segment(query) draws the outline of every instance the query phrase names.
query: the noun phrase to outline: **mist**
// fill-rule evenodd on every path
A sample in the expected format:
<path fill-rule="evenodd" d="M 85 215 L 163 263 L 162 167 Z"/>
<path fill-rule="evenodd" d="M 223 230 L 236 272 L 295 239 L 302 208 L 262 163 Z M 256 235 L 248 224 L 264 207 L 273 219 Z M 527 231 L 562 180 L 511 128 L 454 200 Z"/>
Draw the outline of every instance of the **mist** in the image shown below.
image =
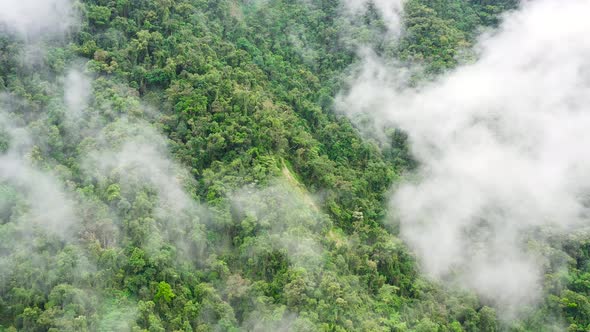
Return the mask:
<path fill-rule="evenodd" d="M 178 261 L 191 262 L 205 261 L 205 241 L 203 232 L 204 224 L 208 218 L 207 208 L 200 205 L 191 197 L 187 189 L 194 184 L 194 180 L 187 171 L 180 166 L 169 156 L 165 138 L 154 128 L 143 120 L 121 117 L 101 129 L 94 138 L 85 140 L 81 145 L 81 154 L 80 161 L 84 174 L 111 193 L 111 199 L 121 212 L 138 217 L 145 218 L 145 236 L 143 240 L 143 248 L 148 255 L 155 255 L 166 243 L 173 243 L 178 251 Z M 149 203 L 139 211 L 135 206 L 141 201 L 147 199 Z"/>
<path fill-rule="evenodd" d="M 3 0 L 0 4 L 0 31 L 3 27 L 9 31 L 18 33 L 28 38 L 33 38 L 50 33 L 53 34 L 59 34 L 64 33 L 69 29 L 78 23 L 72 0 Z"/>
<path fill-rule="evenodd" d="M 325 234 L 331 224 L 328 217 L 320 212 L 314 204 L 312 198 L 307 196 L 308 194 L 284 179 L 279 179 L 265 188 L 244 187 L 230 195 L 233 210 L 241 219 L 242 227 L 249 228 L 260 228 L 257 240 L 247 252 L 254 257 L 261 251 L 268 250 L 269 245 L 273 250 L 283 250 L 294 267 L 303 267 L 311 271 L 316 271 L 323 266 L 322 255 L 326 252 L 320 243 L 320 235 Z"/>
<path fill-rule="evenodd" d="M 560 231 L 568 231 L 587 224 L 590 155 L 585 152 L 590 141 L 590 92 L 590 23 L 585 16 L 590 10 L 590 2 L 581 0 L 557 1 L 540 0 L 523 3 L 518 11 L 507 14 L 499 28 L 480 37 L 476 49 L 478 60 L 416 87 L 410 87 L 407 72 L 367 51 L 347 91 L 338 100 L 338 109 L 352 117 L 367 115 L 377 123 L 399 128 L 408 133 L 412 152 L 421 165 L 417 173 L 394 189 L 390 210 L 400 225 L 401 235 L 418 256 L 424 271 L 430 276 L 467 286 L 509 312 L 520 305 L 533 303 L 541 294 L 541 258 L 527 251 L 526 232 L 534 228 L 547 227 Z"/>
<path fill-rule="evenodd" d="M 6 151 L 0 154 L 0 184 L 4 183 L 16 189 L 29 207 L 26 217 L 26 228 L 39 227 L 52 234 L 65 239 L 72 230 L 71 227 L 75 219 L 72 207 L 73 202 L 64 191 L 63 187 L 55 175 L 48 171 L 42 171 L 35 167 L 35 146 L 30 132 L 9 120 L 6 112 L 0 111 L 0 131 L 6 135 Z"/>
<path fill-rule="evenodd" d="M 508 14 L 499 28 L 481 36 L 475 50 L 477 60 L 425 83 L 411 81 L 414 67 L 384 59 L 366 45 L 388 54 L 395 53 L 395 38 L 403 37 L 402 0 L 302 1 L 314 10 L 305 11 L 289 2 L 249 1 L 253 7 L 273 6 L 274 14 L 241 10 L 239 3 L 175 2 L 81 2 L 74 0 L 4 0 L 0 5 L 0 33 L 4 33 L 2 61 L 20 68 L 2 70 L 0 117 L 0 328 L 73 330 L 293 330 L 426 330 L 497 327 L 494 303 L 501 314 L 513 314 L 521 307 L 550 298 L 558 316 L 564 296 L 542 298 L 544 269 L 549 265 L 534 232 L 569 232 L 587 225 L 590 157 L 585 156 L 590 118 L 584 111 L 590 101 L 590 42 L 585 38 L 590 27 L 583 14 L 590 12 L 588 1 L 570 0 L 558 4 L 545 0 L 525 3 L 518 12 Z M 393 187 L 388 222 L 401 230 L 401 237 L 416 255 L 424 274 L 453 287 L 468 288 L 451 291 L 416 274 L 414 259 L 396 233 L 381 228 L 383 182 L 399 178 L 388 167 L 387 156 L 357 137 L 349 125 L 319 111 L 331 103 L 331 94 L 349 72 L 339 72 L 351 61 L 350 50 L 362 45 L 359 65 L 353 68 L 349 87 L 336 100 L 337 109 L 352 117 L 370 117 L 374 138 L 386 138 L 393 126 L 406 132 L 419 168 Z M 292 58 L 290 48 L 297 49 L 305 66 Z M 303 21 L 289 10 L 312 13 Z M 88 22 L 79 22 L 77 11 L 88 12 Z M 322 45 L 340 36 L 344 39 L 325 49 Z M 303 86 L 307 79 L 314 80 L 313 89 Z M 226 19 L 234 14 L 239 24 Z"/>
<path fill-rule="evenodd" d="M 192 258 L 196 246 L 191 243 L 200 240 L 196 207 L 180 183 L 191 184 L 167 154 L 166 142 L 153 126 L 142 120 L 152 116 L 133 93 L 105 78 L 95 79 L 83 69 L 84 60 L 65 62 L 63 71 L 47 67 L 45 56 L 57 42 L 66 38 L 68 32 L 80 24 L 72 0 L 29 1 L 8 0 L 0 3 L 0 31 L 10 38 L 24 41 L 23 52 L 8 55 L 23 61 L 23 66 L 31 69 L 31 74 L 17 78 L 25 85 L 38 83 L 43 100 L 31 102 L 9 91 L 0 95 L 0 247 L 0 292 L 3 301 L 25 285 L 30 285 L 30 292 L 46 298 L 56 298 L 61 307 L 51 313 L 56 319 L 55 328 L 62 330 L 72 329 L 62 317 L 73 314 L 93 319 L 100 329 L 131 330 L 138 316 L 137 304 L 104 289 L 98 280 L 110 273 L 100 267 L 96 257 L 97 251 L 113 249 L 123 241 L 123 216 L 116 211 L 126 211 L 129 202 L 120 199 L 116 210 L 96 198 L 93 188 L 113 179 L 120 180 L 122 193 L 134 199 L 152 191 L 160 204 L 144 212 L 158 218 L 147 232 L 145 248 L 149 255 L 162 247 L 164 241 L 175 242 L 183 262 Z M 174 221 L 163 231 L 155 223 L 168 218 Z M 35 71 L 44 72 L 43 79 L 35 76 Z M 81 166 L 72 172 L 71 162 Z M 115 109 L 111 102 L 116 99 L 119 103 Z M 86 195 L 90 189 L 93 195 Z"/>
<path fill-rule="evenodd" d="M 388 29 L 390 34 L 396 35 L 400 32 L 401 24 L 401 13 L 403 9 L 404 0 L 345 0 L 344 3 L 345 8 L 351 13 L 355 13 L 364 12 L 369 5 L 374 6 L 380 13 Z"/>

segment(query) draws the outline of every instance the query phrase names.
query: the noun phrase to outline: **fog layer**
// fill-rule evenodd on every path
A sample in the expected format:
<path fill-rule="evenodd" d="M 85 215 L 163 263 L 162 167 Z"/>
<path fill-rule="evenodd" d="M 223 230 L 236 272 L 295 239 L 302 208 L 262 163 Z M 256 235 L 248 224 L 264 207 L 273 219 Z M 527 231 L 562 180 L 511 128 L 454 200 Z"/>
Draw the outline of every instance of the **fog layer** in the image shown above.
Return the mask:
<path fill-rule="evenodd" d="M 541 0 L 524 3 L 518 11 L 509 14 L 497 30 L 481 37 L 477 47 L 478 59 L 475 63 L 463 66 L 434 81 L 415 88 L 407 87 L 402 71 L 394 66 L 388 66 L 374 54 L 366 56 L 349 92 L 341 96 L 338 107 L 352 116 L 362 113 L 368 114 L 380 123 L 387 123 L 408 132 L 413 155 L 422 163 L 416 179 L 402 184 L 392 198 L 392 212 L 400 219 L 402 236 L 418 255 L 424 270 L 432 276 L 458 281 L 506 308 L 531 301 L 540 293 L 538 258 L 527 252 L 523 236 L 527 230 L 539 226 L 556 226 L 564 230 L 586 223 L 590 155 L 586 152 L 590 139 L 590 41 L 589 0 L 553 1 Z"/>

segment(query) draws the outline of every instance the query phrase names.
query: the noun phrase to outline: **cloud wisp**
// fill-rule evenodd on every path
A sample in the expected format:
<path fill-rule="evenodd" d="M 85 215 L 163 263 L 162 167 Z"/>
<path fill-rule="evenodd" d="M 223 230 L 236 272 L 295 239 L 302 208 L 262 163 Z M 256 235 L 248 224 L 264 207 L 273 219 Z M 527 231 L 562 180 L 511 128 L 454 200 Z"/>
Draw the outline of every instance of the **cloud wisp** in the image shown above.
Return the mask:
<path fill-rule="evenodd" d="M 367 6 L 372 5 L 380 14 L 390 33 L 396 35 L 400 32 L 401 26 L 401 13 L 402 13 L 405 0 L 346 0 L 343 2 L 346 9 L 352 14 L 366 11 Z"/>
<path fill-rule="evenodd" d="M 522 238 L 526 231 L 536 227 L 554 227 L 564 230 L 587 223 L 590 155 L 585 152 L 590 140 L 590 43 L 588 36 L 590 25 L 584 14 L 590 12 L 590 2 L 582 0 L 554 1 L 541 0 L 524 3 L 518 11 L 508 14 L 497 30 L 481 37 L 477 47 L 478 61 L 461 67 L 432 82 L 414 88 L 404 83 L 404 71 L 387 65 L 375 55 L 367 55 L 348 92 L 339 97 L 339 109 L 351 116 L 366 114 L 376 120 L 405 130 L 409 135 L 413 154 L 422 163 L 416 179 L 400 185 L 392 199 L 392 208 L 401 225 L 401 235 L 418 255 L 426 272 L 437 278 L 452 277 L 506 308 L 533 301 L 540 293 L 540 266 L 536 257 L 526 250 Z"/>
<path fill-rule="evenodd" d="M 72 0 L 4 0 L 0 2 L 0 31 L 4 28 L 12 32 L 16 32 L 28 38 L 34 38 L 42 35 L 53 34 L 59 35 L 64 33 L 69 29 L 79 23 L 74 8 Z"/>

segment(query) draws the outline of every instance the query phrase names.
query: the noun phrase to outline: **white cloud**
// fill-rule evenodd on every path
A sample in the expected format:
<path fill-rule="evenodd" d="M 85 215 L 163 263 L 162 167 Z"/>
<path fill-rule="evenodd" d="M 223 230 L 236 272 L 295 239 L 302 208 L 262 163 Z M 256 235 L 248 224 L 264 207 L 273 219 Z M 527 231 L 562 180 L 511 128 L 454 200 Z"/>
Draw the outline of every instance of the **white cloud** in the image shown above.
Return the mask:
<path fill-rule="evenodd" d="M 586 16 L 590 11 L 590 0 L 553 1 L 539 0 L 524 3 L 519 11 L 510 14 L 498 30 L 481 38 L 477 48 L 480 54 L 478 62 L 461 67 L 441 78 L 418 88 L 403 87 L 404 71 L 388 67 L 374 55 L 367 55 L 349 93 L 340 97 L 339 108 L 350 115 L 368 114 L 380 123 L 390 123 L 408 132 L 413 153 L 422 165 L 416 181 L 402 184 L 392 199 L 394 211 L 401 221 L 401 234 L 419 256 L 424 268 L 430 275 L 441 278 L 457 272 L 460 281 L 507 308 L 532 300 L 540 293 L 539 266 L 535 257 L 525 251 L 520 235 L 531 227 L 551 225 L 567 228 L 587 223 L 585 202 L 590 186 L 590 155 L 586 152 L 590 142 L 590 23 Z"/>
<path fill-rule="evenodd" d="M 72 0 L 2 0 L 0 3 L 0 26 L 4 25 L 10 30 L 15 31 L 29 37 L 37 35 L 54 33 L 59 34 L 63 33 L 73 26 L 76 22 L 76 16 L 73 7 Z"/>
<path fill-rule="evenodd" d="M 345 0 L 344 3 L 346 9 L 353 13 L 363 12 L 370 3 L 378 10 L 391 33 L 398 34 L 401 27 L 401 15 L 403 8 L 404 0 Z"/>
<path fill-rule="evenodd" d="M 20 127 L 11 121 L 4 111 L 0 109 L 0 132 L 7 133 L 8 143 L 8 150 L 0 153 L 0 184 L 6 184 L 17 189 L 24 199 L 28 209 L 24 217 L 19 220 L 23 228 L 30 231 L 37 226 L 52 235 L 65 239 L 69 238 L 74 231 L 72 227 L 76 220 L 73 208 L 73 202 L 68 196 L 57 178 L 52 172 L 41 170 L 34 166 L 31 157 L 35 148 L 31 134 L 26 128 Z"/>

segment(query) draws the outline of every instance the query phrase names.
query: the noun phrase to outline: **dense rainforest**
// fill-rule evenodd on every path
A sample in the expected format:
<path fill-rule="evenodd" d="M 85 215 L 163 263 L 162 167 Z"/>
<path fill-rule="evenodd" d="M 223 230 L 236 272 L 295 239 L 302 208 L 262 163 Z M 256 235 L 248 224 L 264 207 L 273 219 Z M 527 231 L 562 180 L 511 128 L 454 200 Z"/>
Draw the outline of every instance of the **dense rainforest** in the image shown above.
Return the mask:
<path fill-rule="evenodd" d="M 362 135 L 357 123 L 338 114 L 333 107 L 358 59 L 361 45 L 392 61 L 419 64 L 421 69 L 413 74 L 412 82 L 428 81 L 477 55 L 472 49 L 479 32 L 497 27 L 504 13 L 519 7 L 517 0 L 406 0 L 400 37 L 392 38 L 381 14 L 370 1 L 361 12 L 347 13 L 340 0 L 78 0 L 73 5 L 78 22 L 60 36 L 23 37 L 6 25 L 0 31 L 0 331 L 531 331 L 590 331 L 590 237 L 583 234 L 532 236 L 527 246 L 545 254 L 543 298 L 507 318 L 493 302 L 461 287 L 451 287 L 422 275 L 416 257 L 398 236 L 398 226 L 383 221 L 391 216 L 387 199 L 390 189 L 419 166 L 409 151 L 406 133 L 391 127 L 384 139 Z"/>

